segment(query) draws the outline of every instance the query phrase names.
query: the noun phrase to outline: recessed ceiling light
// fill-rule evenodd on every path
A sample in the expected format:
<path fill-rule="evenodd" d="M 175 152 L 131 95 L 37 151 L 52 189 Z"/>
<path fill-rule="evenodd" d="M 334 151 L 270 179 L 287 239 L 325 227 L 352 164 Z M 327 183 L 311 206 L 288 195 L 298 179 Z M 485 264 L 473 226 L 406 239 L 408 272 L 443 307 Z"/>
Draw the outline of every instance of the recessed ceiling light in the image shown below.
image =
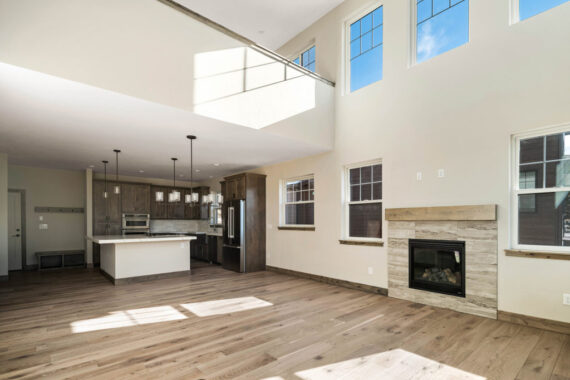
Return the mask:
<path fill-rule="evenodd" d="M 199 172 L 200 172 L 200 169 L 197 169 L 194 171 Z"/>
<path fill-rule="evenodd" d="M 217 167 L 220 166 L 220 165 L 221 164 L 217 163 L 212 164 Z"/>
<path fill-rule="evenodd" d="M 89 168 L 93 168 L 96 166 L 93 165 L 89 165 Z"/>
<path fill-rule="evenodd" d="M 260 34 L 264 34 L 264 30 L 259 30 L 258 33 Z"/>
<path fill-rule="evenodd" d="M 144 170 L 139 170 L 139 173 L 144 173 Z"/>
<path fill-rule="evenodd" d="M 184 174 L 180 174 L 179 177 L 184 177 Z"/>
<path fill-rule="evenodd" d="M 210 179 L 214 177 L 213 176 L 209 176 Z"/>

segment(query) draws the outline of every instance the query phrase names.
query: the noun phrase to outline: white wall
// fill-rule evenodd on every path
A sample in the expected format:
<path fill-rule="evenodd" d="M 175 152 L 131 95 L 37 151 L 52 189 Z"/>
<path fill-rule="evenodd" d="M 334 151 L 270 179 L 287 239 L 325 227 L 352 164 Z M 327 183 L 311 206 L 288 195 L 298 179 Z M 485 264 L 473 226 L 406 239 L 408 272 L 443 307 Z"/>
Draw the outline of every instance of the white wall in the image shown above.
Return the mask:
<path fill-rule="evenodd" d="M 1 279 L 8 275 L 8 158 L 6 154 L 0 153 L 0 279 Z"/>
<path fill-rule="evenodd" d="M 325 16 L 280 49 L 282 55 L 292 55 L 314 37 L 317 48 L 317 72 L 337 81 L 335 143 L 334 152 L 263 168 L 257 171 L 267 174 L 267 242 L 268 264 L 275 266 L 383 287 L 388 287 L 386 248 L 339 245 L 338 240 L 341 236 L 341 173 L 344 165 L 382 157 L 384 165 L 384 208 L 498 203 L 499 248 L 499 310 L 570 322 L 570 307 L 562 305 L 562 294 L 570 292 L 570 262 L 506 257 L 503 250 L 509 247 L 509 172 L 510 136 L 514 133 L 570 122 L 570 51 L 567 47 L 570 34 L 570 3 L 515 25 L 509 26 L 509 1 L 481 0 L 470 2 L 470 43 L 415 66 L 409 67 L 410 0 L 384 0 L 384 80 L 350 94 L 343 94 L 343 21 L 348 16 L 371 2 L 362 0 L 349 0 Z M 315 173 L 316 201 L 316 232 L 278 231 L 278 180 L 310 173 Z M 445 169 L 447 177 L 440 179 L 436 174 L 439 168 Z M 423 182 L 415 181 L 418 170 L 423 172 Z M 374 275 L 366 274 L 369 266 L 374 267 Z"/>
<path fill-rule="evenodd" d="M 38 264 L 34 253 L 40 251 L 65 250 L 81 250 L 85 249 L 86 226 L 84 214 L 61 213 L 36 213 L 34 209 L 38 206 L 61 207 L 84 207 L 86 203 L 86 186 L 85 173 L 81 171 L 58 170 L 10 165 L 8 169 L 8 185 L 10 189 L 25 190 L 26 202 L 26 242 L 27 256 L 26 265 Z M 40 223 L 48 224 L 48 230 L 42 230 L 38 228 Z M 39 216 L 43 216 L 43 221 L 39 221 Z"/>

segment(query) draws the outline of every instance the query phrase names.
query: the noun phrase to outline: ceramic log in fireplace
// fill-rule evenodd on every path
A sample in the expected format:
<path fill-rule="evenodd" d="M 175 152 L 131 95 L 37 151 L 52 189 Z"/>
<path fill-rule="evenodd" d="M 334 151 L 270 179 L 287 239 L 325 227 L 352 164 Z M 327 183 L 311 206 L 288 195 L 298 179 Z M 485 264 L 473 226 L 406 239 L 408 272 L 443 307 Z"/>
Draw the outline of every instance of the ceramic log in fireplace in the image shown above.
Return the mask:
<path fill-rule="evenodd" d="M 459 241 L 429 240 L 409 239 L 409 287 L 411 288 L 424 290 L 447 294 L 465 298 L 465 242 Z"/>

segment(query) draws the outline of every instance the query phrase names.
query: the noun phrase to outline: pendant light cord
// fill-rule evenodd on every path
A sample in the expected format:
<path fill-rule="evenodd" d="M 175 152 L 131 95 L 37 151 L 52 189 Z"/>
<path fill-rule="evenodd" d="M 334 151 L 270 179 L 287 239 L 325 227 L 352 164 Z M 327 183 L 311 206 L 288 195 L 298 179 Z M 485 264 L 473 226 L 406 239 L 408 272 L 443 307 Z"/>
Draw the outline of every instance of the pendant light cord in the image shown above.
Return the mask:
<path fill-rule="evenodd" d="M 190 173 L 190 180 L 191 190 L 191 194 L 193 194 L 193 141 L 191 138 L 190 143 L 190 154 L 191 158 Z"/>
<path fill-rule="evenodd" d="M 107 162 L 105 161 L 103 161 L 104 165 L 104 173 L 105 189 L 105 194 L 107 191 Z"/>

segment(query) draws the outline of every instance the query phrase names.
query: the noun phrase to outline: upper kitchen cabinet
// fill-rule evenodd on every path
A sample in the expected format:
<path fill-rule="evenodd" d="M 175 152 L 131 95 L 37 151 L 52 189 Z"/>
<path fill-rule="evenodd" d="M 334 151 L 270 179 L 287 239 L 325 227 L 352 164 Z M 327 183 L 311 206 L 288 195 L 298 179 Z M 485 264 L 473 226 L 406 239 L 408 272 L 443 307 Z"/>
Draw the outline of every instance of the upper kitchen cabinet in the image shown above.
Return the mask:
<path fill-rule="evenodd" d="M 240 174 L 232 176 L 225 178 L 225 188 L 224 199 L 229 200 L 241 200 L 246 199 L 246 174 Z"/>
<path fill-rule="evenodd" d="M 210 189 L 207 187 L 201 186 L 203 187 L 194 187 L 192 191 L 191 189 L 185 189 L 183 193 L 183 199 L 185 194 L 191 194 L 192 192 L 198 193 L 199 197 L 199 202 L 195 203 L 185 204 L 185 211 L 184 218 L 198 220 L 198 219 L 207 220 L 209 216 L 208 213 L 208 204 L 202 204 L 202 197 L 209 194 Z"/>
<path fill-rule="evenodd" d="M 151 189 L 150 185 L 145 184 L 125 183 L 121 185 L 122 201 L 122 213 L 126 213 L 149 214 L 151 210 Z"/>
<path fill-rule="evenodd" d="M 107 182 L 107 198 L 104 197 L 105 187 L 105 182 L 97 180 L 98 181 L 93 181 L 93 193 L 92 197 L 93 201 L 93 212 L 94 234 L 108 234 L 120 231 L 121 221 L 121 198 L 122 194 L 114 194 L 113 190 L 114 182 Z"/>
<path fill-rule="evenodd" d="M 184 189 L 178 188 L 175 190 L 180 192 L 180 200 L 176 202 L 168 202 L 168 194 L 172 192 L 175 188 L 169 188 L 165 194 L 165 202 L 167 205 L 167 219 L 184 219 L 185 217 Z"/>
<path fill-rule="evenodd" d="M 151 186 L 151 194 L 150 211 L 150 215 L 151 219 L 168 219 L 168 210 L 167 206 L 168 194 L 168 188 L 165 187 Z M 161 193 L 162 199 L 158 198 Z"/>

